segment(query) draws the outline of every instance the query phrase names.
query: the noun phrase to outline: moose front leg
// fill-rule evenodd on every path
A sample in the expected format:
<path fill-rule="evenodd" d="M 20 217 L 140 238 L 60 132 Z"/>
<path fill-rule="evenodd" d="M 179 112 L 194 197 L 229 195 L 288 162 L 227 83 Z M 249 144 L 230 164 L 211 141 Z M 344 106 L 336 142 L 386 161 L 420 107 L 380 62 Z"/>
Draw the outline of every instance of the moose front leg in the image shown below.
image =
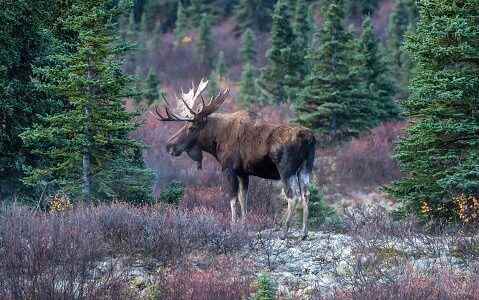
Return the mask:
<path fill-rule="evenodd" d="M 236 203 L 237 197 L 235 196 L 236 197 L 232 197 L 230 201 L 231 213 L 232 217 L 231 222 L 232 224 L 236 223 L 236 215 L 237 217 L 236 210 Z"/>
<path fill-rule="evenodd" d="M 239 179 L 238 200 L 240 204 L 241 212 L 241 221 L 244 222 L 246 218 L 247 212 L 247 199 L 248 193 L 249 177 L 247 176 L 242 176 L 237 179 Z"/>
<path fill-rule="evenodd" d="M 239 185 L 239 181 L 238 176 L 237 176 L 231 171 L 226 169 L 225 174 L 226 183 L 225 190 L 227 194 L 228 194 L 230 198 L 231 218 L 232 223 L 236 223 L 237 214 L 236 211 L 236 203 L 238 196 Z"/>

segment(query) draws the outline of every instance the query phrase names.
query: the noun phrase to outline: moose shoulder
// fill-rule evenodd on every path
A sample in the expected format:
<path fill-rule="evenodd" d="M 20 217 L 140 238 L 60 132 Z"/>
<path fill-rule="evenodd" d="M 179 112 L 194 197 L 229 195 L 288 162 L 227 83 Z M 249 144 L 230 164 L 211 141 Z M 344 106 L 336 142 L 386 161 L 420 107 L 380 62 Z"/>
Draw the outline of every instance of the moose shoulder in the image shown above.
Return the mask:
<path fill-rule="evenodd" d="M 308 205 L 309 199 L 308 186 L 314 160 L 315 146 L 315 139 L 313 133 L 308 129 L 299 126 L 277 125 L 263 121 L 251 113 L 240 111 L 232 113 L 214 113 L 228 96 L 228 90 L 221 93 L 206 103 L 202 97 L 199 105 L 197 100 L 206 87 L 207 83 L 202 81 L 196 91 L 192 90 L 179 99 L 184 105 L 189 113 L 187 117 L 177 115 L 165 106 L 166 116 L 157 111 L 160 121 L 186 121 L 185 125 L 169 139 L 166 148 L 171 155 L 178 156 L 185 151 L 201 168 L 202 152 L 210 153 L 220 164 L 227 179 L 227 190 L 231 195 L 232 222 L 236 221 L 236 200 L 240 203 L 242 220 L 247 214 L 247 195 L 249 176 L 258 176 L 266 179 L 281 180 L 283 187 L 283 196 L 288 200 L 288 207 L 285 225 L 285 235 L 289 228 L 292 215 L 297 202 L 301 202 L 303 209 L 303 237 L 307 237 L 308 227 Z"/>

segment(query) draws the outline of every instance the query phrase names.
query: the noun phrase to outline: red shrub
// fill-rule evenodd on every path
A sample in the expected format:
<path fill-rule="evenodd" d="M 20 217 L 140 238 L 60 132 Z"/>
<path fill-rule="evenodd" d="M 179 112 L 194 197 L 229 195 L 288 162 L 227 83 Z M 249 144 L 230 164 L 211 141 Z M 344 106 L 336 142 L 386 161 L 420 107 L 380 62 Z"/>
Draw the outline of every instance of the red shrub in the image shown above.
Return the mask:
<path fill-rule="evenodd" d="M 97 221 L 91 217 L 92 210 L 86 209 L 70 215 L 36 213 L 21 209 L 14 209 L 6 212 L 0 218 L 0 299 L 70 299 L 125 298 L 126 284 L 119 273 L 115 273 L 111 267 L 100 272 L 96 268 L 98 260 L 107 255 L 108 250 Z M 97 270 L 96 276 L 101 276 L 103 280 L 95 281 L 96 277 L 91 278 L 93 269 Z"/>
<path fill-rule="evenodd" d="M 442 299 L 446 300 L 479 299 L 477 292 L 479 289 L 479 279 L 477 276 L 472 278 L 467 278 L 457 275 L 446 269 L 439 269 L 433 274 L 420 274 L 411 269 L 407 269 L 404 273 L 404 277 L 396 280 L 392 283 L 388 284 L 384 283 L 377 283 L 373 285 L 369 285 L 357 286 L 348 291 L 337 291 L 333 297 L 325 297 L 317 296 L 313 299 L 328 299 L 347 300 L 351 299 L 360 300 L 367 300 L 371 299 L 382 300 L 392 299 L 403 300 L 431 300 Z"/>
<path fill-rule="evenodd" d="M 199 300 L 247 299 L 251 292 L 251 284 L 254 278 L 254 274 L 243 272 L 252 268 L 242 259 L 223 257 L 215 260 L 213 264 L 204 269 L 193 269 L 191 268 L 171 270 L 162 276 L 160 284 L 156 296 L 161 299 L 184 300 L 192 299 Z"/>
<path fill-rule="evenodd" d="M 113 256 L 128 256 L 154 257 L 160 264 L 179 263 L 196 250 L 219 254 L 231 254 L 249 244 L 252 238 L 242 226 L 232 226 L 223 219 L 221 215 L 205 209 L 184 210 L 159 207 L 145 207 L 141 208 L 124 205 L 113 204 L 108 206 L 88 207 L 78 207 L 65 213 L 54 214 L 46 213 L 36 213 L 26 209 L 8 209 L 0 214 L 0 299 L 57 299 L 94 298 L 123 299 L 129 298 L 120 295 L 125 291 L 122 287 L 128 284 L 126 277 L 113 266 L 99 269 L 100 262 L 110 261 Z"/>
<path fill-rule="evenodd" d="M 361 186 L 374 186 L 388 183 L 396 179 L 400 178 L 401 174 L 396 161 L 392 158 L 394 144 L 405 125 L 404 123 L 386 123 L 372 130 L 369 134 L 353 140 L 338 151 L 335 161 L 336 166 L 335 175 L 337 180 L 342 183 Z"/>

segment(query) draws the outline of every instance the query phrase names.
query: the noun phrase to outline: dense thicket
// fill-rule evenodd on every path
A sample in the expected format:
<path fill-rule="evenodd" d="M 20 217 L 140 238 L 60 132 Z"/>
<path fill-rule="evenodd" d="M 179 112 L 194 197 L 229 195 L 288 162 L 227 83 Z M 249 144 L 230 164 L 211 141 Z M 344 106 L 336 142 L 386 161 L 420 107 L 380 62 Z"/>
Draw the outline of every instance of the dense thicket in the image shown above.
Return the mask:
<path fill-rule="evenodd" d="M 424 217 L 437 217 L 453 220 L 457 217 L 457 207 L 453 199 L 461 195 L 478 197 L 479 193 L 479 32 L 479 20 L 477 16 L 479 4 L 476 0 L 455 1 L 423 0 L 420 9 L 420 21 L 417 26 L 416 33 L 408 36 L 406 46 L 409 54 L 417 65 L 410 87 L 411 95 L 404 104 L 411 120 L 406 137 L 401 141 L 397 150 L 397 156 L 407 177 L 390 188 L 390 193 L 402 202 L 404 211 L 416 213 Z"/>
<path fill-rule="evenodd" d="M 46 26 L 56 30 L 56 24 L 55 20 L 61 12 L 62 7 L 49 1 L 21 1 L 3 1 L 0 5 L 0 63 L 0 200 L 16 198 L 17 196 L 27 196 L 29 192 L 21 181 L 26 165 L 37 165 L 39 157 L 26 148 L 19 135 L 45 114 L 55 111 L 58 107 L 59 101 L 44 91 L 35 83 L 34 76 L 35 67 L 55 63 L 46 59 L 46 55 L 55 50 L 55 45 L 52 44 L 52 33 L 42 30 Z"/>

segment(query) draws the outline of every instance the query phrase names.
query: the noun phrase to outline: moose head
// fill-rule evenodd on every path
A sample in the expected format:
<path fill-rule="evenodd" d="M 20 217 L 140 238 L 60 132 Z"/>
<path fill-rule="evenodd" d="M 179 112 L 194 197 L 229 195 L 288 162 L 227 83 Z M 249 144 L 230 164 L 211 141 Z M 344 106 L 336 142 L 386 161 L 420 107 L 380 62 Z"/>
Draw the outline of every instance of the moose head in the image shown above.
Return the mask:
<path fill-rule="evenodd" d="M 204 129 L 208 121 L 208 116 L 217 110 L 225 100 L 229 93 L 228 89 L 219 92 L 217 96 L 211 97 L 207 102 L 202 95 L 207 86 L 208 81 L 201 81 L 195 91 L 194 84 L 188 93 L 181 92 L 181 96 L 177 98 L 178 104 L 183 106 L 180 114 L 174 112 L 166 98 L 163 97 L 166 105 L 164 106 L 165 114 L 161 113 L 158 107 L 155 108 L 156 115 L 160 121 L 166 121 L 185 122 L 185 125 L 168 140 L 166 147 L 167 152 L 174 156 L 179 156 L 185 151 L 190 158 L 196 162 L 198 169 L 202 169 L 202 151 L 198 144 L 198 138 L 202 129 Z"/>

